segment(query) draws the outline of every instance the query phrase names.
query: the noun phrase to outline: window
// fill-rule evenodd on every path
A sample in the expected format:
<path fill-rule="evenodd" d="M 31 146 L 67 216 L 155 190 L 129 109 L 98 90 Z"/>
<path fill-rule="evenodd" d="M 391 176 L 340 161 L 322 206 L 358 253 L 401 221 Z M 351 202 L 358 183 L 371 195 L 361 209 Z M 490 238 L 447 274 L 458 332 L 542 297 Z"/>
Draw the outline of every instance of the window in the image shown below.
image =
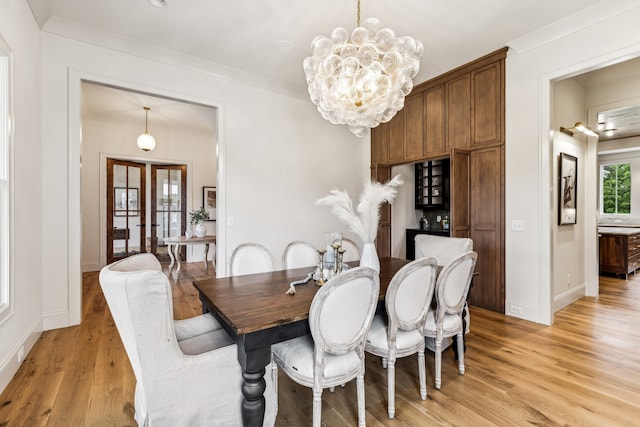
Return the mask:
<path fill-rule="evenodd" d="M 11 246 L 10 209 L 11 196 L 10 169 L 10 144 L 12 131 L 11 126 L 11 81 L 10 76 L 11 62 L 10 50 L 0 37 L 0 324 L 13 313 L 11 287 L 11 267 L 10 250 Z"/>
<path fill-rule="evenodd" d="M 600 181 L 601 195 L 601 214 L 631 214 L 631 163 L 618 163 L 616 164 L 605 164 L 601 165 Z"/>

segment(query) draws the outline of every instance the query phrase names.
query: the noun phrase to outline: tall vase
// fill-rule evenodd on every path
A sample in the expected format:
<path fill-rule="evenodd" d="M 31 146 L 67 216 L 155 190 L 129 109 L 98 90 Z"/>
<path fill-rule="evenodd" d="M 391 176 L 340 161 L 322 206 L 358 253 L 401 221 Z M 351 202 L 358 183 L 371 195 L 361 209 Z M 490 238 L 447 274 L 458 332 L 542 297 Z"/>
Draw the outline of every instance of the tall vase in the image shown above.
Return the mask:
<path fill-rule="evenodd" d="M 205 236 L 207 232 L 207 228 L 205 223 L 201 221 L 202 222 L 198 222 L 195 228 L 195 235 L 198 237 L 205 237 Z"/>
<path fill-rule="evenodd" d="M 364 243 L 360 262 L 360 266 L 365 266 L 375 269 L 379 274 L 380 270 L 380 264 L 375 245 L 373 242 Z"/>

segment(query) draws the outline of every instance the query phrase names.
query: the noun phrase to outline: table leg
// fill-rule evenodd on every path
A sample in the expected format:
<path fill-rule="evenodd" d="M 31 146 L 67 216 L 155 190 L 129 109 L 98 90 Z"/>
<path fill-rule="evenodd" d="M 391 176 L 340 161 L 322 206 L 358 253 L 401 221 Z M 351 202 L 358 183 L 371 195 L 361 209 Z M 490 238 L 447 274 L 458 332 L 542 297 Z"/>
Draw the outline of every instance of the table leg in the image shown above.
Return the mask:
<path fill-rule="evenodd" d="M 174 245 L 174 249 L 175 251 L 174 255 L 177 263 L 176 272 L 177 278 L 179 278 L 181 269 L 180 249 L 180 245 Z"/>
<path fill-rule="evenodd" d="M 209 243 L 205 243 L 204 260 L 204 264 L 205 270 L 208 270 L 208 259 Z"/>
<path fill-rule="evenodd" d="M 175 260 L 173 252 L 173 245 L 170 243 L 168 243 L 167 248 L 169 257 L 170 257 L 169 272 L 170 274 L 175 264 Z"/>
<path fill-rule="evenodd" d="M 266 389 L 266 383 L 264 379 L 266 368 L 271 359 L 271 351 L 269 347 L 246 352 L 242 343 L 238 345 L 238 359 L 242 368 L 243 381 L 242 386 L 243 399 L 242 406 L 243 426 L 263 426 L 265 411 L 265 401 L 264 392 Z"/>

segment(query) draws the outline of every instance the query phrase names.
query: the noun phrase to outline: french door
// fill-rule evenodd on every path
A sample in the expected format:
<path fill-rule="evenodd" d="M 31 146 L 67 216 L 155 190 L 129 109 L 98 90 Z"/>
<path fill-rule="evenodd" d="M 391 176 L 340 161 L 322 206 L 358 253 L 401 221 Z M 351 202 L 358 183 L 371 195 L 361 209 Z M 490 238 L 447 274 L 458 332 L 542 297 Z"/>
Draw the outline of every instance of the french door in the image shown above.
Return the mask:
<path fill-rule="evenodd" d="M 107 159 L 107 264 L 137 253 L 146 252 L 146 226 L 145 222 L 146 212 L 146 164 L 113 159 Z"/>
<path fill-rule="evenodd" d="M 155 254 L 161 262 L 170 261 L 164 238 L 184 235 L 186 228 L 186 191 L 187 173 L 185 165 L 151 165 L 151 214 L 152 230 L 150 240 L 150 251 Z M 181 246 L 181 258 L 186 259 L 186 248 Z"/>
<path fill-rule="evenodd" d="M 170 260 L 164 238 L 184 235 L 186 228 L 186 191 L 187 173 L 185 165 L 151 165 L 151 177 L 147 178 L 147 165 L 142 163 L 107 158 L 107 264 L 134 254 L 151 251 L 162 263 Z M 150 202 L 147 203 L 147 179 L 150 180 Z M 182 247 L 181 259 L 186 259 L 186 250 Z M 147 213 L 147 206 L 151 207 Z"/>

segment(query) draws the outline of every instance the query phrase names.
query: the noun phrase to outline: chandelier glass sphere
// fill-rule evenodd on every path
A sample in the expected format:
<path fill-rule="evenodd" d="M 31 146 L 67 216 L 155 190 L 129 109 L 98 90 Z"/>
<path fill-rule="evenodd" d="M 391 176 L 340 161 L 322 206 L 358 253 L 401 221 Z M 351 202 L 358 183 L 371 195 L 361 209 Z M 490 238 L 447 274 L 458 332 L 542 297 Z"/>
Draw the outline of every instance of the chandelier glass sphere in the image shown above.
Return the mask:
<path fill-rule="evenodd" d="M 358 27 L 354 29 L 350 36 L 347 30 L 340 27 L 333 30 L 330 37 L 318 36 L 311 43 L 312 55 L 304 59 L 303 65 L 312 102 L 316 105 L 323 118 L 334 124 L 346 124 L 352 133 L 359 137 L 365 136 L 367 130 L 389 121 L 404 105 L 404 99 L 413 89 L 413 78 L 418 74 L 423 48 L 422 43 L 408 36 L 397 37 L 392 29 L 382 28 L 379 19 L 368 18 L 361 27 L 358 15 Z"/>

